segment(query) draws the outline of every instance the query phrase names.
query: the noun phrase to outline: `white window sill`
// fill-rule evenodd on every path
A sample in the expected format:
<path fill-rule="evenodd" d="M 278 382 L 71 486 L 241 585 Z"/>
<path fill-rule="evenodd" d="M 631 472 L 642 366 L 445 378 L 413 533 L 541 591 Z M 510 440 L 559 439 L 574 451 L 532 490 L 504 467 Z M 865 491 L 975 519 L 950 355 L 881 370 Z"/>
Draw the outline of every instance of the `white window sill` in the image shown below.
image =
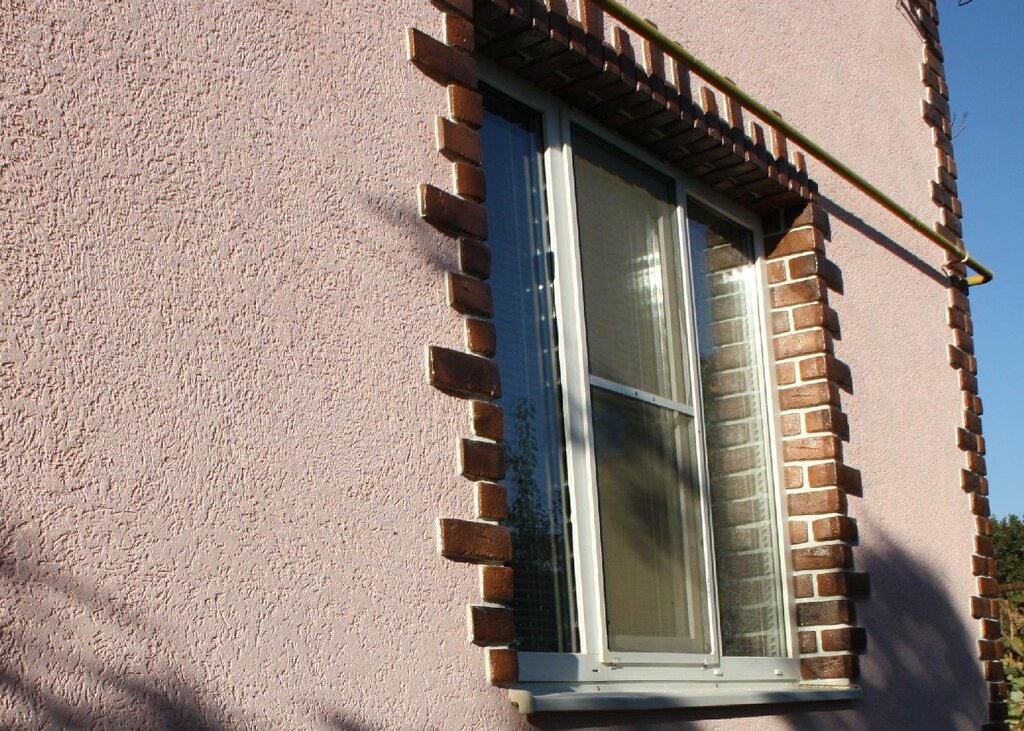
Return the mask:
<path fill-rule="evenodd" d="M 837 686 L 766 683 L 762 684 L 737 684 L 665 685 L 644 690 L 604 689 L 599 690 L 582 686 L 550 688 L 515 688 L 509 690 L 510 699 L 522 714 L 561 711 L 621 711 L 787 703 L 797 702 L 854 700 L 861 696 L 860 687 L 851 685 Z"/>

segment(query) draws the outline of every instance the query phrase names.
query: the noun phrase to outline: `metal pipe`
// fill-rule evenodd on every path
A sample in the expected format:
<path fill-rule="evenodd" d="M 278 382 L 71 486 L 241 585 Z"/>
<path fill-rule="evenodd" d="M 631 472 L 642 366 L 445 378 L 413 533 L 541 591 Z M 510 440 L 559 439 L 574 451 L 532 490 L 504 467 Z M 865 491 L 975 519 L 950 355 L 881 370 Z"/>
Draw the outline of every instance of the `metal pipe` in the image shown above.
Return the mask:
<path fill-rule="evenodd" d="M 715 71 L 676 42 L 669 38 L 650 22 L 637 15 L 616 0 L 589 0 L 620 22 L 734 98 L 750 111 L 785 134 L 811 155 L 904 222 L 953 255 L 976 272 L 977 276 L 966 277 L 965 281 L 968 286 L 985 284 L 994 278 L 994 273 L 954 243 L 938 233 L 841 161 L 737 86 L 731 80 Z"/>

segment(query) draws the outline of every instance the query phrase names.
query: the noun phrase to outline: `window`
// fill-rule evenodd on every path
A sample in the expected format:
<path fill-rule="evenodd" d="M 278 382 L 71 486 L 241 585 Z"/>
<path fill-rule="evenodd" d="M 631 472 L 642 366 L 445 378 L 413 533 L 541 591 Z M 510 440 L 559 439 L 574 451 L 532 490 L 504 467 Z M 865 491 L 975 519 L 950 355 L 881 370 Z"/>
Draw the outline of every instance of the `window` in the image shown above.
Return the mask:
<path fill-rule="evenodd" d="M 515 612 L 522 683 L 534 708 L 575 707 L 572 699 L 615 691 L 630 703 L 666 705 L 669 696 L 743 687 L 735 702 L 778 699 L 771 691 L 796 685 L 799 674 L 778 494 L 773 405 L 757 222 L 554 101 L 507 80 L 516 97 L 485 87 L 486 120 L 482 132 L 494 274 L 492 278 L 506 426 L 506 458 L 515 576 Z M 720 690 L 715 703 L 729 702 Z"/>

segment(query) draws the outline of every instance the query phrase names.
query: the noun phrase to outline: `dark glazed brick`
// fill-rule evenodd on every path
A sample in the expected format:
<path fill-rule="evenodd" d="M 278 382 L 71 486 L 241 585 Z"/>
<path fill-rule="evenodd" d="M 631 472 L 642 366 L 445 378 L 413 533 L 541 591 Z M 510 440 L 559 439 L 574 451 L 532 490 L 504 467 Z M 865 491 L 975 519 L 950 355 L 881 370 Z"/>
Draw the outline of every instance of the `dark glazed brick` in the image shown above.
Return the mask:
<path fill-rule="evenodd" d="M 431 345 L 429 349 L 429 382 L 435 387 L 447 393 L 466 397 L 479 396 L 489 399 L 501 398 L 501 391 L 498 365 L 492 360 L 462 352 Z"/>
<path fill-rule="evenodd" d="M 463 234 L 479 239 L 486 239 L 488 234 L 486 211 L 480 204 L 465 200 L 425 183 L 421 183 L 418 190 L 420 216 L 446 233 Z"/>
<path fill-rule="evenodd" d="M 443 518 L 438 520 L 440 549 L 441 554 L 447 558 L 459 561 L 500 563 L 510 561 L 512 553 L 511 537 L 507 528 L 495 524 L 447 518 Z"/>
<path fill-rule="evenodd" d="M 463 274 L 448 272 L 446 280 L 449 304 L 460 313 L 470 315 L 489 318 L 493 315 L 493 299 L 491 289 L 489 285 L 476 278 Z"/>
<path fill-rule="evenodd" d="M 478 78 L 477 63 L 473 56 L 449 46 L 414 28 L 406 28 L 406 34 L 408 59 L 424 73 L 439 83 L 446 85 L 455 83 L 473 89 L 477 88 Z"/>
<path fill-rule="evenodd" d="M 463 438 L 460 442 L 459 455 L 459 461 L 461 474 L 469 479 L 500 480 L 505 477 L 505 460 L 503 448 L 496 443 Z"/>

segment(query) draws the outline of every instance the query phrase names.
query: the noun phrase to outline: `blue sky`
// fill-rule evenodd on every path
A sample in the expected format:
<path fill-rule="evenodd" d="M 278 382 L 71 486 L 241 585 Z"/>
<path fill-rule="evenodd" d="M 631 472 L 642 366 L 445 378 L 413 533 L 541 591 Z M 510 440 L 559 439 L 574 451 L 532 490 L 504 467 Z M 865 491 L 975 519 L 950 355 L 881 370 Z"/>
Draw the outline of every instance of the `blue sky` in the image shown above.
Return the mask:
<path fill-rule="evenodd" d="M 1016 216 L 1024 214 L 1024 0 L 975 0 L 960 7 L 956 0 L 939 0 L 940 35 L 945 53 L 945 66 L 952 110 L 957 115 L 968 115 L 964 129 L 953 141 L 959 175 L 958 184 L 964 211 L 964 236 L 969 252 L 996 272 L 995 281 L 970 291 L 981 394 L 985 410 L 983 425 L 987 444 L 991 507 L 994 515 L 1024 514 L 1024 445 L 1020 444 L 1024 431 L 1024 329 L 1024 225 Z"/>

